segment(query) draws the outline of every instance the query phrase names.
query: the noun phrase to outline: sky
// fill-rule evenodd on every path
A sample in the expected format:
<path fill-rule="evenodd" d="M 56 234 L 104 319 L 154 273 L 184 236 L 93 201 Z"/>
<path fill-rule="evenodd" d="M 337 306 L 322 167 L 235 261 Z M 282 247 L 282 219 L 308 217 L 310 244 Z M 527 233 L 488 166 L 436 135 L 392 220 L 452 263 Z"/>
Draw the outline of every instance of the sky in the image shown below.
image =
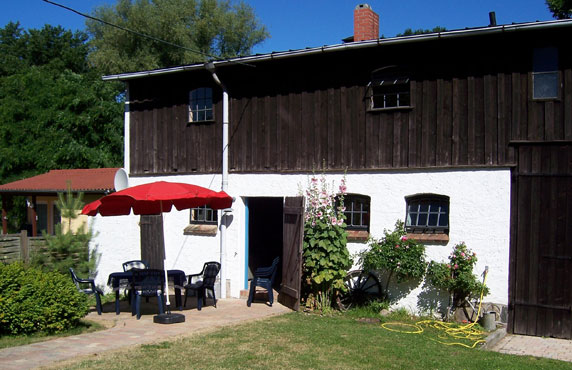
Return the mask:
<path fill-rule="evenodd" d="M 343 38 L 353 35 L 353 10 L 357 4 L 368 3 L 380 17 L 380 35 L 392 37 L 408 28 L 417 29 L 431 29 L 437 26 L 445 27 L 449 30 L 486 26 L 489 24 L 489 12 L 494 11 L 498 25 L 524 22 L 553 20 L 544 0 L 406 0 L 394 1 L 384 0 L 245 0 L 254 10 L 260 22 L 266 26 L 271 37 L 253 49 L 253 53 L 269 53 L 273 51 L 283 51 L 328 45 L 340 44 Z M 76 14 L 40 0 L 0 0 L 0 26 L 4 27 L 10 21 L 19 22 L 24 29 L 42 28 L 44 24 L 58 25 L 71 30 L 85 30 L 85 18 Z M 52 0 L 84 13 L 89 13 L 97 6 L 114 4 L 116 0 Z"/>

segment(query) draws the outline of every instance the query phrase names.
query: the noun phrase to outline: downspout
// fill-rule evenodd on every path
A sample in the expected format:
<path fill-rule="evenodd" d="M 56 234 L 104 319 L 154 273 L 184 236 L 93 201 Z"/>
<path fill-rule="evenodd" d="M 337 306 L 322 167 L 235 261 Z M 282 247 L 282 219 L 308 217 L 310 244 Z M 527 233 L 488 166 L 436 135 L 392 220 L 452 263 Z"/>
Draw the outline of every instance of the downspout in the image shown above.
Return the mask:
<path fill-rule="evenodd" d="M 216 74 L 214 63 L 210 62 L 205 63 L 205 67 L 211 74 L 215 83 L 221 87 L 223 91 L 223 122 L 222 145 L 222 191 L 227 192 L 228 186 L 228 143 L 229 121 L 229 99 L 227 89 Z M 224 209 L 221 213 L 220 238 L 220 265 L 221 263 L 220 278 L 221 283 L 220 292 L 221 298 L 227 298 L 226 285 L 226 272 L 227 268 L 226 259 L 226 240 L 227 218 L 227 214 Z"/>
<path fill-rule="evenodd" d="M 125 80 L 125 92 L 124 115 L 124 169 L 128 175 L 130 172 L 130 89 L 129 82 Z M 115 189 L 116 191 L 123 189 Z"/>

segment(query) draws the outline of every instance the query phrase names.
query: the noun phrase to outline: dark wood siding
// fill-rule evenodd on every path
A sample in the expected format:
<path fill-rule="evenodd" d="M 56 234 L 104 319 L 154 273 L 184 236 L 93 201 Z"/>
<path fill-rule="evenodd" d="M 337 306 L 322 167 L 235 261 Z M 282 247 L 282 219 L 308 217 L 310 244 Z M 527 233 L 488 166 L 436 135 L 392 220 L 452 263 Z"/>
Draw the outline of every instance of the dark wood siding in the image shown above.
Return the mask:
<path fill-rule="evenodd" d="M 203 71 L 202 74 L 182 75 L 134 80 L 129 82 L 130 98 L 130 173 L 134 175 L 190 173 L 218 173 L 221 169 L 222 116 L 221 93 L 220 88 L 214 84 L 210 75 Z M 198 87 L 210 87 L 214 88 L 215 120 L 211 122 L 188 123 L 188 91 Z"/>
<path fill-rule="evenodd" d="M 525 32 L 422 42 L 416 42 L 317 54 L 219 68 L 218 74 L 228 87 L 230 98 L 230 172 L 289 172 L 310 171 L 325 164 L 327 170 L 362 170 L 468 166 L 477 167 L 514 166 L 515 160 L 514 149 L 508 143 L 516 141 L 572 140 L 572 54 L 567 44 L 569 30 L 530 33 Z M 131 171 L 132 175 L 184 173 L 219 173 L 221 165 L 222 130 L 221 91 L 206 71 L 191 71 L 131 81 Z M 411 108 L 385 111 L 369 111 L 366 96 L 372 70 L 387 66 L 397 66 L 411 78 Z M 546 46 L 546 40 L 559 48 L 561 87 L 559 100 L 533 101 L 531 95 L 532 54 L 535 47 Z M 209 124 L 187 125 L 187 91 L 198 86 L 214 86 L 216 101 L 215 121 Z"/>
<path fill-rule="evenodd" d="M 511 333 L 572 339 L 572 238 L 572 148 L 572 142 L 560 143 L 523 144 L 518 146 L 518 167 L 514 170 L 512 183 L 511 218 L 511 242 L 509 280 L 509 314 L 508 329 Z"/>

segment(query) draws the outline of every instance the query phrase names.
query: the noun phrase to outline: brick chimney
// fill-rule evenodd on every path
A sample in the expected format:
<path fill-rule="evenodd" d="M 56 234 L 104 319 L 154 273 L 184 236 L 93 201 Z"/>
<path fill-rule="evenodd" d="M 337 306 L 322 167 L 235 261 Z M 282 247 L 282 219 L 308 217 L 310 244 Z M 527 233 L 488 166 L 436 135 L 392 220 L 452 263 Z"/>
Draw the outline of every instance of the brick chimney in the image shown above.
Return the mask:
<path fill-rule="evenodd" d="M 366 4 L 358 4 L 354 10 L 354 34 L 353 41 L 360 41 L 378 39 L 379 37 L 379 15 L 371 9 L 370 5 Z"/>

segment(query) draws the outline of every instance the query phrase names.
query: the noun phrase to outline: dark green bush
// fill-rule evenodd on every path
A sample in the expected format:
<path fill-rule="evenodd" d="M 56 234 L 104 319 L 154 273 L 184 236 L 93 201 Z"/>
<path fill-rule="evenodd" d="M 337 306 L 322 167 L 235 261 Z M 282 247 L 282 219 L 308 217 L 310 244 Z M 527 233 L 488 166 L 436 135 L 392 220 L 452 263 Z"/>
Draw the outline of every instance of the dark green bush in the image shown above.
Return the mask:
<path fill-rule="evenodd" d="M 70 277 L 57 272 L 44 272 L 38 269 L 19 263 L 14 263 L 8 265 L 0 264 L 0 335 L 10 335 L 25 334 L 40 331 L 50 333 L 54 333 L 69 329 L 78 325 L 80 321 L 88 312 L 87 296 L 77 290 Z"/>

